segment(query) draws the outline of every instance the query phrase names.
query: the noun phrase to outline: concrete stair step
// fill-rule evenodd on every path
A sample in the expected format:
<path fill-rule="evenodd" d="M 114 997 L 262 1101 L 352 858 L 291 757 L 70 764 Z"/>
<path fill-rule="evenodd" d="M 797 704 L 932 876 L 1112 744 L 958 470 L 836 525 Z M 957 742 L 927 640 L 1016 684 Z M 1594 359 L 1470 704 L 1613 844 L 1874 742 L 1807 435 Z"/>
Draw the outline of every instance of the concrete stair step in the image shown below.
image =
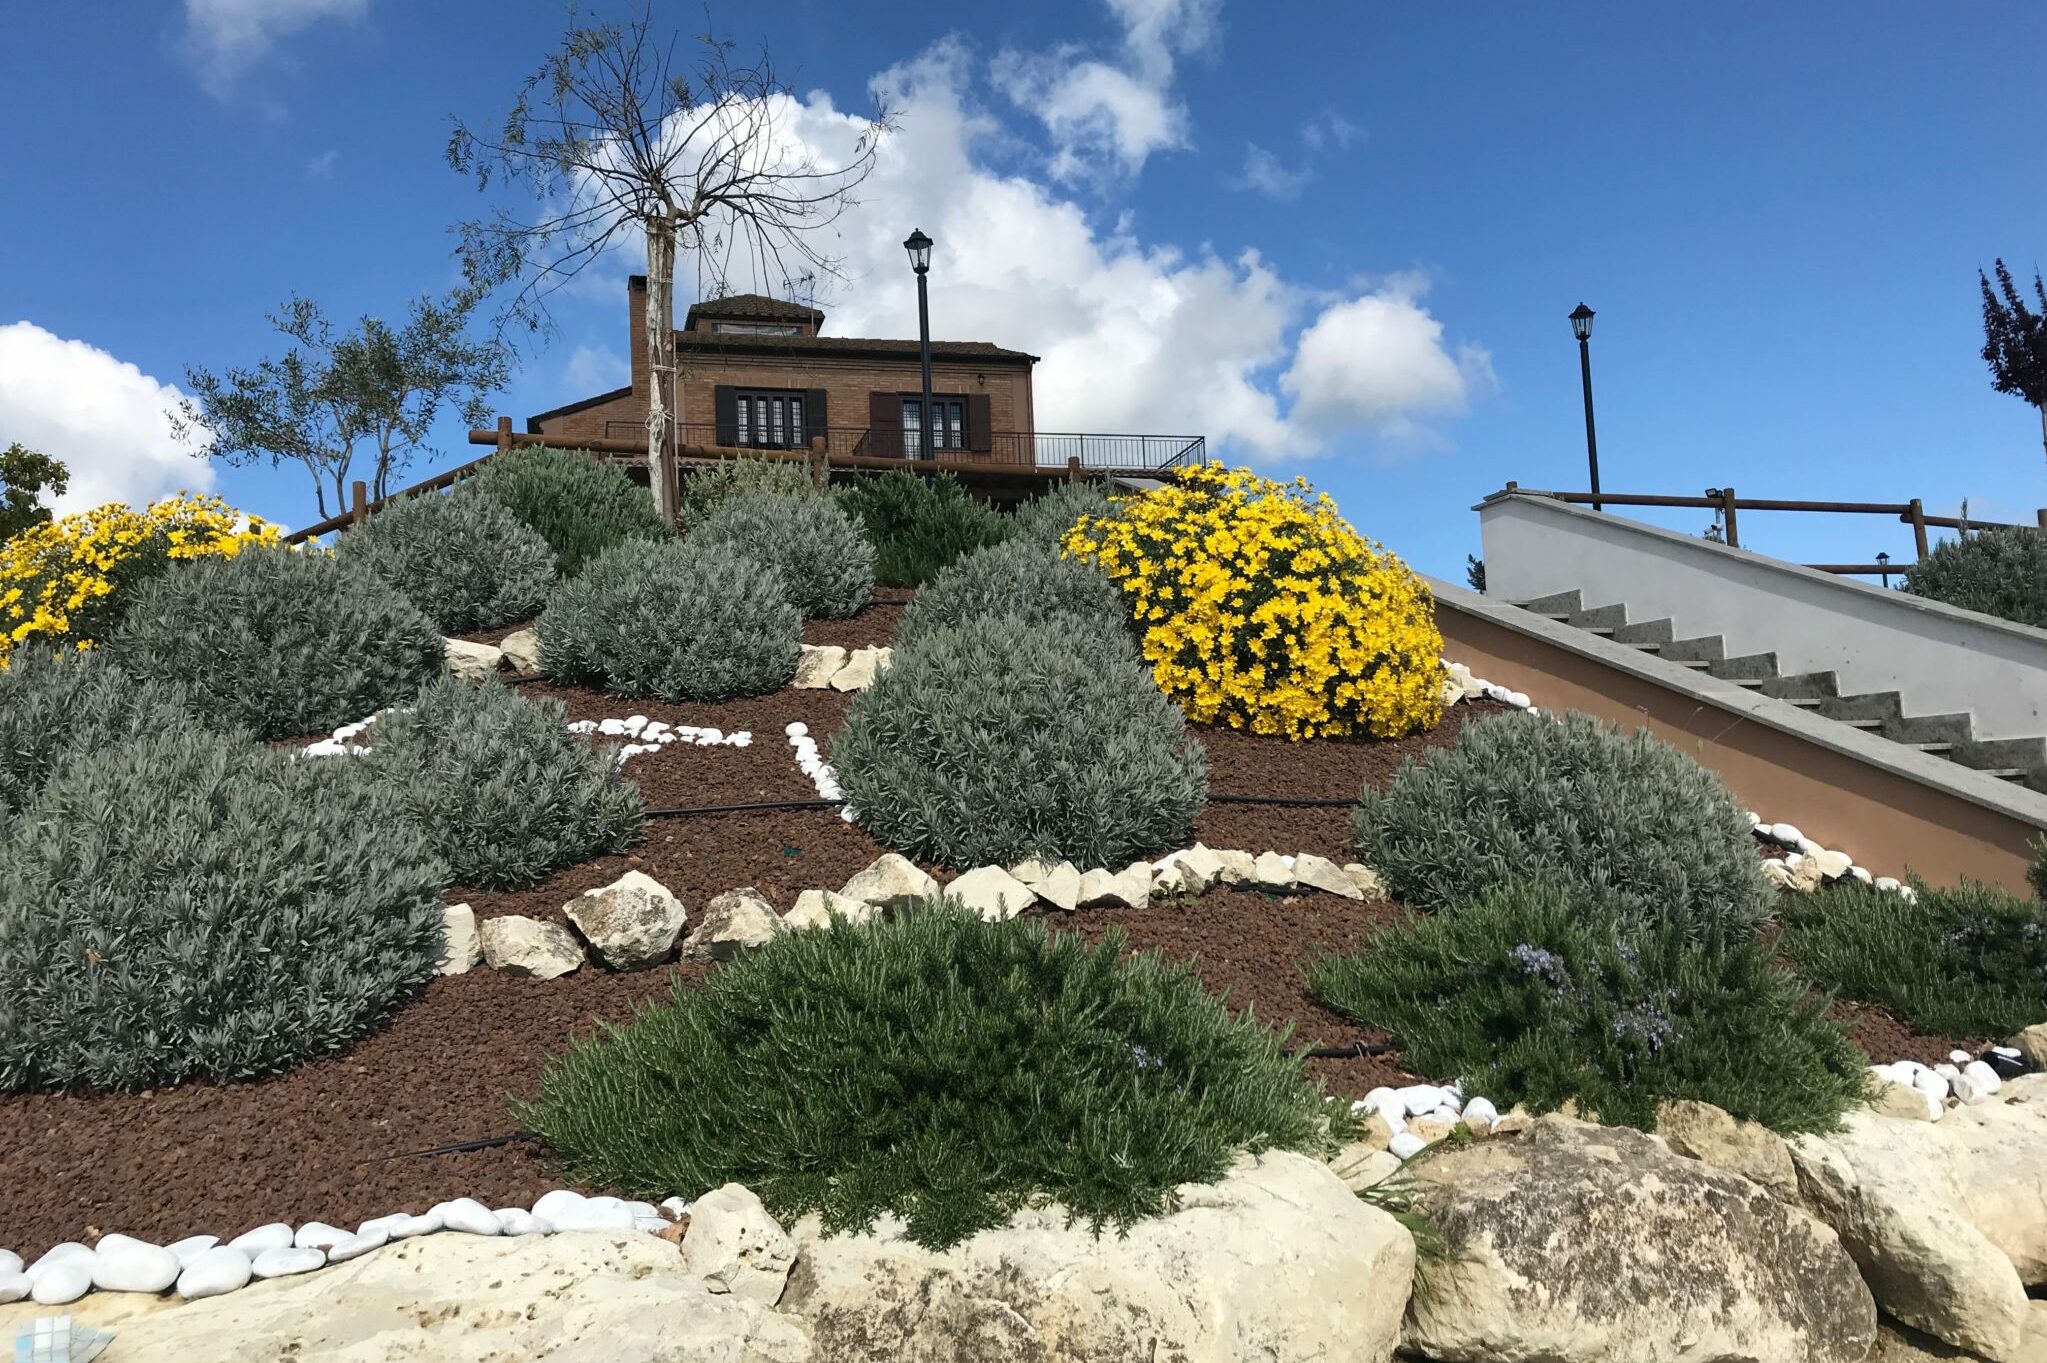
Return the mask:
<path fill-rule="evenodd" d="M 1675 637 L 1674 622 L 1668 618 L 1653 620 L 1622 625 L 1616 628 L 1613 637 L 1618 642 L 1639 647 L 1660 645 L 1670 641 Z"/>
<path fill-rule="evenodd" d="M 1758 682 L 1776 678 L 1779 674 L 1779 659 L 1775 652 L 1763 652 L 1722 659 L 1709 669 L 1714 676 L 1739 683 Z"/>
<path fill-rule="evenodd" d="M 1908 742 L 1903 745 L 1914 748 L 1930 755 L 1951 758 L 1955 748 L 1955 744 L 1951 742 Z"/>
<path fill-rule="evenodd" d="M 1712 663 L 1724 662 L 1726 657 L 1724 636 L 1715 635 L 1673 640 L 1660 646 L 1661 655 L 1672 660 L 1694 660 Z"/>

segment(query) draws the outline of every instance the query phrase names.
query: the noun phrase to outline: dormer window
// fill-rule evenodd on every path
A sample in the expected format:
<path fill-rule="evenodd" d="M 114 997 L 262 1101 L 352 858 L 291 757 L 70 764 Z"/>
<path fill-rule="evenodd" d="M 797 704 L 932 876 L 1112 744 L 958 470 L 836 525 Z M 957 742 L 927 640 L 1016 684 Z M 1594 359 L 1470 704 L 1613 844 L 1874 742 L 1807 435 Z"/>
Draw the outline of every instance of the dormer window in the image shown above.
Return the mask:
<path fill-rule="evenodd" d="M 794 336 L 801 334 L 801 328 L 795 324 L 727 321 L 714 321 L 710 324 L 712 333 L 744 335 Z"/>

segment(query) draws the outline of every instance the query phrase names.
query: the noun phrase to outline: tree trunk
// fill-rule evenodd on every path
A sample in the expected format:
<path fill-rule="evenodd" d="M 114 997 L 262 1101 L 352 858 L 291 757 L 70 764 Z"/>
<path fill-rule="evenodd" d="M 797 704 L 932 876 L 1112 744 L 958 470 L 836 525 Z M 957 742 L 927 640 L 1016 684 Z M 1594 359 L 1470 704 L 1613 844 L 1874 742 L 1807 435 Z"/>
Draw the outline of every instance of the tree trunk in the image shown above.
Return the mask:
<path fill-rule="evenodd" d="M 2047 404 L 2042 404 L 2039 410 L 2041 415 L 2042 427 L 2043 447 L 2047 447 Z"/>
<path fill-rule="evenodd" d="M 648 281 L 645 321 L 649 364 L 648 455 L 651 491 L 657 515 L 671 528 L 676 522 L 676 478 L 673 433 L 676 366 L 677 362 L 674 323 L 673 283 L 676 246 L 673 224 L 662 218 L 646 222 Z"/>

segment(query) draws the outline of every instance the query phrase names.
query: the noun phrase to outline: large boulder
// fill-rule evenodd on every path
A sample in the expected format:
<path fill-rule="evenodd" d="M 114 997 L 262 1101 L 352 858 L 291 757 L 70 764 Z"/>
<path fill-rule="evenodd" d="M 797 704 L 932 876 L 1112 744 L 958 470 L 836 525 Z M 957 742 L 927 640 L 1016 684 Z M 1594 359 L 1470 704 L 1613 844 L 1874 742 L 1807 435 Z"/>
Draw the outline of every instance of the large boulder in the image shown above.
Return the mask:
<path fill-rule="evenodd" d="M 315 1272 L 254 1283 L 238 1291 L 191 1302 L 132 1293 L 96 1293 L 64 1309 L 81 1322 L 116 1333 L 108 1358 L 267 1363 L 286 1358 L 331 1363 L 381 1363 L 402 1358 L 458 1363 L 804 1363 L 813 1356 L 801 1324 L 737 1293 L 715 1294 L 685 1271 L 678 1248 L 649 1234 L 623 1231 L 506 1237 L 446 1234 L 399 1240 L 369 1254 Z M 26 1302 L 0 1308 L 0 1338 L 13 1339 L 18 1329 L 51 1309 Z"/>
<path fill-rule="evenodd" d="M 1887 1313 L 1946 1342 L 2003 1363 L 2024 1359 L 2028 1285 L 2047 1284 L 2047 1098 L 2047 1075 L 2012 1080 L 1993 1101 L 1949 1109 L 1939 1123 L 1901 1120 L 1869 1112 L 1854 1112 L 1828 1137 L 1801 1137 L 1792 1146 L 1802 1197 L 1839 1232 Z"/>
<path fill-rule="evenodd" d="M 1492 1139 L 1416 1163 L 1416 1206 L 1449 1242 L 1449 1257 L 1430 1264 L 1410 1312 L 1405 1341 L 1410 1350 L 1444 1363 L 1860 1363 L 1875 1339 L 1876 1315 L 1871 1296 L 1833 1231 L 1744 1178 L 1672 1153 L 1662 1142 L 1633 1130 L 1592 1126 L 1551 1115 L 1516 1140 Z"/>
<path fill-rule="evenodd" d="M 818 1358 L 838 1363 L 938 1363 L 1025 1360 L 1035 1363 L 1227 1363 L 1255 1359 L 1262 1363 L 1384 1363 L 1395 1346 L 1415 1264 L 1412 1238 L 1392 1217 L 1358 1200 L 1327 1167 L 1302 1155 L 1242 1156 L 1222 1183 L 1182 1186 L 1168 1215 L 1139 1222 L 1125 1236 L 1071 1224 L 1059 1207 L 1019 1212 L 1005 1227 L 977 1234 L 941 1253 L 907 1240 L 899 1221 L 885 1220 L 868 1234 L 822 1237 L 814 1217 L 797 1224 L 798 1258 L 779 1308 L 810 1325 Z"/>
<path fill-rule="evenodd" d="M 1797 1180 L 1789 1147 L 1782 1137 L 1756 1122 L 1736 1119 L 1720 1108 L 1697 1100 L 1675 1100 L 1661 1104 L 1657 1116 L 1657 1130 L 1674 1152 L 1735 1173 L 1790 1201 L 1797 1198 Z"/>
<path fill-rule="evenodd" d="M 690 1220 L 682 1245 L 687 1270 L 716 1293 L 731 1293 L 771 1306 L 781 1297 L 795 1254 L 794 1244 L 753 1192 L 739 1184 L 729 1183 L 697 1199 L 690 1207 Z"/>
<path fill-rule="evenodd" d="M 705 907 L 702 919 L 684 940 L 681 953 L 683 960 L 728 962 L 743 952 L 763 946 L 776 937 L 791 930 L 775 912 L 772 905 L 755 889 L 749 887 L 725 892 L 712 898 Z"/>
<path fill-rule="evenodd" d="M 506 915 L 485 920 L 477 927 L 483 959 L 492 968 L 528 978 L 548 980 L 573 972 L 585 962 L 584 951 L 570 932 L 559 925 L 516 915 Z"/>
<path fill-rule="evenodd" d="M 679 899 L 658 881 L 639 870 L 628 870 L 619 880 L 587 892 L 565 904 L 563 911 L 605 964 L 616 970 L 631 971 L 645 969 L 664 963 L 672 951 L 688 916 Z"/>

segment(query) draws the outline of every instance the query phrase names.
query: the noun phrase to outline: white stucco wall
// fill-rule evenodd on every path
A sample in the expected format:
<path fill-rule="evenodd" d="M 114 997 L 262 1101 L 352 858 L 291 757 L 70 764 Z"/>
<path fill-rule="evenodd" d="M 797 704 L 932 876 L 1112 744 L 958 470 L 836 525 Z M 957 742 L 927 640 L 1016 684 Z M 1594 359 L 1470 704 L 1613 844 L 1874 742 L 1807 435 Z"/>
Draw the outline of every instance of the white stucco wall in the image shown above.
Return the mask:
<path fill-rule="evenodd" d="M 1479 508 L 1490 598 L 1515 602 L 1577 589 L 1586 608 L 1625 603 L 1631 623 L 1671 617 L 1678 638 L 1724 635 L 1728 656 L 1775 651 L 1782 673 L 1834 670 L 1843 694 L 1898 691 L 1907 716 L 1970 711 L 1978 738 L 2047 736 L 2047 633 L 1641 523 L 1532 495 L 1493 498 Z"/>

